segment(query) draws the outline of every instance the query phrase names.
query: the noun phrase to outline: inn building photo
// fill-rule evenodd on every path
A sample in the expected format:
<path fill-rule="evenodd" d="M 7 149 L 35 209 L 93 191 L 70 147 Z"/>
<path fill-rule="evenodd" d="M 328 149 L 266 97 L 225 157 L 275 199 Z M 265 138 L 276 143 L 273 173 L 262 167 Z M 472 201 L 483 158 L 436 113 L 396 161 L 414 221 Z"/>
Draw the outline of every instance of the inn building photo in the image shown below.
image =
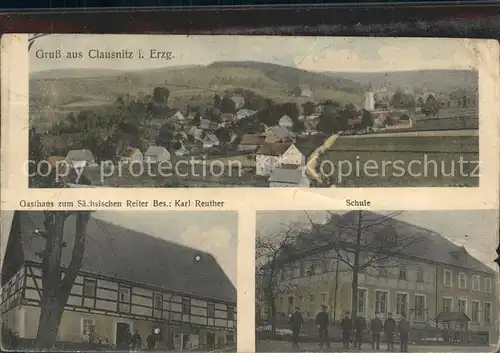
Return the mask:
<path fill-rule="evenodd" d="M 15 350 L 59 349 L 64 350 L 148 350 L 174 351 L 224 349 L 236 348 L 236 276 L 237 214 L 233 212 L 137 212 L 124 211 L 68 212 L 16 211 L 3 213 L 2 252 L 3 257 L 1 303 L 2 333 L 2 347 Z"/>
<path fill-rule="evenodd" d="M 256 326 L 257 351 L 308 351 L 349 349 L 436 352 L 462 352 L 493 351 L 498 341 L 498 266 L 494 263 L 498 241 L 498 213 L 494 211 L 305 211 L 289 212 L 274 211 L 257 213 L 256 256 Z"/>

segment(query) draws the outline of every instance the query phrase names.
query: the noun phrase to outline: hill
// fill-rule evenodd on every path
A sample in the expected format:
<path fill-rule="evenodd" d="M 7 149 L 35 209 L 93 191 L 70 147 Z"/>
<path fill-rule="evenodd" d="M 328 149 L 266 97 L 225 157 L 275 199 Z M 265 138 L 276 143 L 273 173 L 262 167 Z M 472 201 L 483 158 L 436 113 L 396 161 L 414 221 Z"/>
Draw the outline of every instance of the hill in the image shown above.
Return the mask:
<path fill-rule="evenodd" d="M 366 86 L 370 83 L 376 88 L 389 84 L 394 88 L 399 87 L 425 87 L 430 90 L 438 92 L 445 92 L 453 90 L 457 88 L 462 88 L 477 89 L 478 85 L 478 75 L 477 71 L 469 70 L 416 70 L 413 71 L 377 72 L 358 73 L 344 72 L 328 72 L 324 74 L 332 77 L 350 80 L 354 81 Z"/>
<path fill-rule="evenodd" d="M 100 101 L 113 101 L 120 95 L 128 93 L 134 95 L 142 92 L 151 93 L 156 86 L 167 85 L 171 92 L 169 103 L 173 106 L 182 107 L 192 100 L 203 101 L 210 100 L 215 92 L 219 93 L 227 89 L 241 88 L 253 91 L 265 97 L 284 102 L 295 100 L 289 92 L 298 84 L 307 84 L 311 89 L 316 100 L 330 99 L 336 100 L 344 104 L 350 102 L 359 103 L 362 98 L 362 85 L 350 80 L 283 66 L 256 62 L 216 62 L 206 66 L 190 66 L 147 69 L 136 71 L 103 70 L 87 69 L 55 70 L 33 73 L 30 78 L 30 102 L 31 108 L 38 106 L 50 106 L 56 109 L 62 105 L 76 101 L 93 101 L 98 97 Z"/>

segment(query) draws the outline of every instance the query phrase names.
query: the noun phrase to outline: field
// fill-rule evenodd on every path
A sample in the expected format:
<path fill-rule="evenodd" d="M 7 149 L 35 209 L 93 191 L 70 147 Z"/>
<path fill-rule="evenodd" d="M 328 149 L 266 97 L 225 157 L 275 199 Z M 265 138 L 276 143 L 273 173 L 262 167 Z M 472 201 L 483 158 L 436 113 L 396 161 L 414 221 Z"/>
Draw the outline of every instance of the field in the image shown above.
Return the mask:
<path fill-rule="evenodd" d="M 447 132 L 402 134 L 397 133 L 374 136 L 341 136 L 332 147 L 320 157 L 319 168 L 323 168 L 323 175 L 332 175 L 327 185 L 334 184 L 340 187 L 411 187 L 454 186 L 463 185 L 472 187 L 479 185 L 479 170 L 475 168 L 479 159 L 479 140 L 477 131 L 457 133 Z"/>

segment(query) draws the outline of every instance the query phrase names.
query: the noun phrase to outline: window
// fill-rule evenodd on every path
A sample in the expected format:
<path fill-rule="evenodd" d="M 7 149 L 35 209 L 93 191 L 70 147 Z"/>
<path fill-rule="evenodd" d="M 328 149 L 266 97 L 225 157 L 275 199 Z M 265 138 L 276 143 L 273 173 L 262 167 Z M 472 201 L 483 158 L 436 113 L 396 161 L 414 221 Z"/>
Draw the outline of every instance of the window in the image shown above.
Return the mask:
<path fill-rule="evenodd" d="M 163 297 L 161 293 L 154 293 L 153 296 L 153 316 L 156 317 L 162 317 L 163 301 Z"/>
<path fill-rule="evenodd" d="M 322 271 L 325 273 L 329 272 L 329 264 L 328 260 L 324 260 L 322 264 Z"/>
<path fill-rule="evenodd" d="M 383 291 L 376 291 L 375 294 L 375 311 L 381 313 L 379 314 L 383 314 L 387 313 L 387 311 L 388 293 Z"/>
<path fill-rule="evenodd" d="M 445 269 L 443 273 L 443 284 L 444 286 L 451 287 L 452 285 L 452 271 L 448 270 Z"/>
<path fill-rule="evenodd" d="M 279 299 L 279 307 L 281 311 L 284 311 L 284 299 L 285 298 L 281 297 Z"/>
<path fill-rule="evenodd" d="M 480 310 L 478 301 L 472 301 L 471 316 L 471 321 L 476 324 L 479 323 L 479 310 Z"/>
<path fill-rule="evenodd" d="M 308 273 L 310 276 L 315 275 L 315 265 L 313 264 L 311 264 L 309 271 L 309 273 Z"/>
<path fill-rule="evenodd" d="M 492 287 L 492 285 L 491 278 L 485 278 L 484 289 L 485 293 L 491 293 Z"/>
<path fill-rule="evenodd" d="M 227 308 L 227 319 L 230 320 L 234 320 L 234 306 L 232 305 L 228 305 Z"/>
<path fill-rule="evenodd" d="M 402 314 L 406 314 L 407 312 L 407 305 L 408 295 L 405 293 L 397 293 L 396 302 L 396 314 L 400 315 Z"/>
<path fill-rule="evenodd" d="M 190 314 L 191 310 L 191 303 L 189 298 L 183 298 L 182 301 L 182 313 L 185 314 Z"/>
<path fill-rule="evenodd" d="M 472 290 L 475 291 L 480 291 L 480 277 L 477 275 L 473 275 L 472 278 Z"/>
<path fill-rule="evenodd" d="M 314 306 L 315 298 L 313 294 L 312 293 L 309 297 L 309 304 L 311 308 Z"/>
<path fill-rule="evenodd" d="M 118 311 L 121 312 L 130 312 L 130 293 L 131 289 L 127 287 L 119 287 L 119 306 Z"/>
<path fill-rule="evenodd" d="M 294 298 L 295 297 L 292 296 L 288 297 L 288 311 L 291 312 L 293 311 L 294 299 Z"/>
<path fill-rule="evenodd" d="M 443 305 L 443 312 L 451 312 L 452 310 L 452 298 L 443 298 L 442 307 Z"/>
<path fill-rule="evenodd" d="M 327 302 L 327 293 L 322 293 L 321 296 L 321 302 L 322 304 L 326 304 Z"/>
<path fill-rule="evenodd" d="M 214 318 L 215 316 L 215 304 L 213 303 L 208 303 L 207 306 L 207 316 L 210 318 Z"/>
<path fill-rule="evenodd" d="M 89 340 L 89 335 L 91 327 L 95 327 L 95 320 L 91 319 L 84 318 L 82 319 L 81 320 L 81 332 L 82 340 L 87 341 Z"/>
<path fill-rule="evenodd" d="M 423 282 L 424 280 L 424 272 L 422 267 L 418 267 L 417 270 L 417 282 Z"/>
<path fill-rule="evenodd" d="M 488 324 L 491 324 L 492 322 L 492 304 L 489 302 L 485 302 L 484 305 L 484 322 Z"/>
<path fill-rule="evenodd" d="M 154 309 L 161 310 L 162 310 L 163 306 L 163 301 L 162 294 L 160 293 L 154 293 L 153 304 Z"/>
<path fill-rule="evenodd" d="M 91 298 L 95 298 L 96 296 L 96 281 L 95 279 L 85 278 L 84 280 L 83 293 L 84 297 Z"/>
<path fill-rule="evenodd" d="M 407 278 L 406 267 L 404 266 L 400 266 L 399 269 L 399 280 L 406 280 Z"/>
<path fill-rule="evenodd" d="M 358 306 L 357 310 L 359 315 L 364 316 L 366 315 L 366 309 L 365 311 L 366 305 L 366 289 L 358 289 Z"/>
<path fill-rule="evenodd" d="M 229 343 L 234 343 L 234 335 L 232 334 L 227 334 L 226 337 L 226 341 Z"/>
<path fill-rule="evenodd" d="M 301 306 L 303 305 L 303 296 L 299 296 L 298 299 L 298 305 Z"/>
<path fill-rule="evenodd" d="M 302 261 L 300 264 L 300 270 L 299 268 L 300 274 L 300 276 L 304 276 L 305 274 L 305 265 Z"/>
<path fill-rule="evenodd" d="M 467 286 L 466 275 L 465 273 L 459 273 L 459 289 L 466 289 Z"/>
<path fill-rule="evenodd" d="M 458 299 L 458 312 L 468 313 L 467 312 L 467 307 L 466 309 L 467 301 L 464 299 Z"/>
<path fill-rule="evenodd" d="M 420 321 L 424 321 L 425 300 L 425 295 L 415 295 L 414 300 L 415 298 L 415 303 L 414 312 L 415 320 Z"/>

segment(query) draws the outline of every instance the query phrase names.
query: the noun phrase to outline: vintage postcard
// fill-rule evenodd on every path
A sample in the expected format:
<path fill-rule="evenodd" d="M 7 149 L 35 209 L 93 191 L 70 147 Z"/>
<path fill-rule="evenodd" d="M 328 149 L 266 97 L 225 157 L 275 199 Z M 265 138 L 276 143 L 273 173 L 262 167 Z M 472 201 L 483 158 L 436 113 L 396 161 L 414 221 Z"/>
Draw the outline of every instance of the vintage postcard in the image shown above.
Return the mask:
<path fill-rule="evenodd" d="M 4 102 L 14 108 L 22 101 L 30 108 L 21 107 L 23 117 L 12 129 L 22 129 L 27 146 L 20 146 L 17 137 L 8 142 L 10 149 L 27 149 L 21 165 L 29 176 L 29 187 L 44 188 L 72 184 L 82 184 L 97 187 L 158 187 L 162 188 L 243 187 L 353 188 L 360 187 L 477 187 L 494 172 L 498 154 L 497 113 L 494 87 L 498 71 L 498 42 L 455 39 L 234 36 L 202 36 L 38 34 L 25 36 L 15 42 L 23 49 L 11 49 L 12 58 L 6 63 L 4 84 L 21 89 Z M 21 59 L 16 55 L 18 50 L 26 57 Z"/>
<path fill-rule="evenodd" d="M 226 349 L 236 352 L 237 289 L 237 246 L 238 216 L 236 212 L 178 212 L 117 210 L 97 212 L 76 212 L 10 211 L 2 212 L 2 348 L 10 350 L 29 350 L 54 349 L 70 351 L 182 351 Z M 64 231 L 57 234 L 59 224 Z"/>
<path fill-rule="evenodd" d="M 497 256 L 492 245 L 498 243 L 498 210 L 466 211 L 343 211 L 273 211 L 259 212 L 257 216 L 256 251 L 256 352 L 337 351 L 464 352 L 490 352 L 495 350 L 499 341 L 498 324 L 498 266 L 493 262 Z"/>

